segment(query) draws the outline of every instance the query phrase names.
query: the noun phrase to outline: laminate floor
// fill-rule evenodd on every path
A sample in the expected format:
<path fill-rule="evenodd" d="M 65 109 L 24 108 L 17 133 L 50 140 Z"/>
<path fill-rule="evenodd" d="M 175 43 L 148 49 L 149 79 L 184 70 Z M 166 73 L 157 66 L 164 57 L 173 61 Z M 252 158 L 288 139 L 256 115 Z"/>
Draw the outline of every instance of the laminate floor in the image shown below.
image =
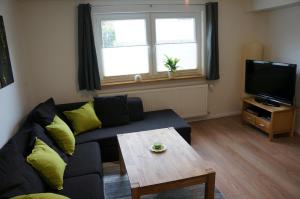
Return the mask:
<path fill-rule="evenodd" d="M 251 126 L 242 123 L 240 115 L 239 116 L 228 117 L 190 123 L 192 127 L 192 145 L 197 151 L 206 161 L 207 166 L 215 169 L 216 173 L 216 185 L 227 199 L 300 199 L 300 136 L 275 138 L 273 142 L 269 141 L 267 135 Z"/>

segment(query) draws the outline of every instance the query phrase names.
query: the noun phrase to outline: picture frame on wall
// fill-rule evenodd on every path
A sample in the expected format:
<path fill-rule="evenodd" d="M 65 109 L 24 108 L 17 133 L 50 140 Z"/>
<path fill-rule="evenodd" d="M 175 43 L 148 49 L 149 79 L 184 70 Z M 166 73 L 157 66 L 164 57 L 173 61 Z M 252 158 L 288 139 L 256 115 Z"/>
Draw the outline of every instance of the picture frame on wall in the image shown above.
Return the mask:
<path fill-rule="evenodd" d="M 13 72 L 12 70 L 9 53 L 6 35 L 4 23 L 3 18 L 4 17 L 0 15 L 0 89 L 14 82 Z"/>

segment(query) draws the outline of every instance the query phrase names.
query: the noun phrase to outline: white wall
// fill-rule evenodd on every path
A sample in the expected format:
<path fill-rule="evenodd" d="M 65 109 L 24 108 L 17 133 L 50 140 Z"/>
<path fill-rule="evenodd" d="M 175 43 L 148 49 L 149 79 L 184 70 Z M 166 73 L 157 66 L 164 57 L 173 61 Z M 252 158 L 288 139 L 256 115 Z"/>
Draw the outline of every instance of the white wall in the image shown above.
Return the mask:
<path fill-rule="evenodd" d="M 300 0 L 252 0 L 251 4 L 251 8 L 249 9 L 256 10 L 261 10 L 272 9 L 285 6 L 289 6 L 293 4 L 299 3 L 300 1 Z"/>
<path fill-rule="evenodd" d="M 59 102 L 64 102 L 77 101 L 81 99 L 81 94 L 77 92 L 77 74 L 76 69 L 77 65 L 76 44 L 76 34 L 77 30 L 76 23 L 76 3 L 72 0 L 61 0 L 57 1 L 49 0 L 30 0 L 26 1 L 20 1 L 20 5 L 22 9 L 24 28 L 23 32 L 25 36 L 27 44 L 27 63 L 30 71 L 32 80 L 30 85 L 34 88 L 34 93 L 32 93 L 32 100 L 37 103 L 52 96 Z"/>
<path fill-rule="evenodd" d="M 15 132 L 17 128 L 19 123 L 22 119 L 25 114 L 29 109 L 30 106 L 27 99 L 28 86 L 26 86 L 26 74 L 24 69 L 23 56 L 20 43 L 22 42 L 20 38 L 20 25 L 18 16 L 19 10 L 16 1 L 12 0 L 0 0 L 0 15 L 3 15 L 4 21 L 8 43 L 10 58 L 13 70 L 15 82 L 7 87 L 0 89 L 0 130 L 1 128 L 0 137 L 0 149 Z"/>
<path fill-rule="evenodd" d="M 209 110 L 211 113 L 211 117 L 225 116 L 232 113 L 239 113 L 241 109 L 241 88 L 244 85 L 241 85 L 243 75 L 244 60 L 242 59 L 243 55 L 243 48 L 247 43 L 256 41 L 263 44 L 265 32 L 264 23 L 265 25 L 265 13 L 254 13 L 246 12 L 247 1 L 233 0 L 221 0 L 219 3 L 219 42 L 220 52 L 219 50 L 220 58 L 220 80 L 215 82 L 215 87 L 209 96 Z"/>
<path fill-rule="evenodd" d="M 53 96 L 58 103 L 76 101 L 86 99 L 86 93 L 80 93 L 77 89 L 77 78 L 76 31 L 76 2 L 68 0 L 59 1 L 47 0 L 40 1 L 36 0 L 29 0 L 25 1 L 21 1 L 24 18 L 26 26 L 25 33 L 28 44 L 28 62 L 31 68 L 34 93 L 36 103 L 49 97 Z M 215 86 L 209 96 L 209 105 L 210 117 L 221 116 L 240 112 L 240 89 L 241 67 L 241 52 L 244 44 L 256 40 L 260 41 L 263 36 L 262 13 L 245 13 L 245 7 L 246 1 L 234 0 L 220 0 L 220 66 L 221 80 L 213 82 Z"/>
<path fill-rule="evenodd" d="M 284 8 L 268 12 L 268 37 L 269 39 L 267 47 L 268 58 L 277 61 L 290 63 L 294 63 L 298 65 L 297 85 L 296 90 L 296 103 L 299 108 L 300 104 L 300 25 L 299 21 L 300 17 L 300 6 L 297 6 L 289 8 Z M 300 113 L 298 110 L 297 125 L 297 132 L 300 133 Z"/>

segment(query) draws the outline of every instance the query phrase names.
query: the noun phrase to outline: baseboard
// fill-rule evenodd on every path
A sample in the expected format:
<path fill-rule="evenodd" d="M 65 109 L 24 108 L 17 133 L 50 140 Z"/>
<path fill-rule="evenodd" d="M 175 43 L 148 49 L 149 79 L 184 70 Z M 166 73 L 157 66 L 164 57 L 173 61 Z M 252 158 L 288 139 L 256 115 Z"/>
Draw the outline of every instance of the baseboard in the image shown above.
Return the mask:
<path fill-rule="evenodd" d="M 205 116 L 196 117 L 190 118 L 186 118 L 184 119 L 188 122 L 192 122 L 206 120 L 219 118 L 233 116 L 242 114 L 241 113 L 240 109 L 239 111 L 228 112 L 226 113 L 213 114 L 209 114 Z"/>

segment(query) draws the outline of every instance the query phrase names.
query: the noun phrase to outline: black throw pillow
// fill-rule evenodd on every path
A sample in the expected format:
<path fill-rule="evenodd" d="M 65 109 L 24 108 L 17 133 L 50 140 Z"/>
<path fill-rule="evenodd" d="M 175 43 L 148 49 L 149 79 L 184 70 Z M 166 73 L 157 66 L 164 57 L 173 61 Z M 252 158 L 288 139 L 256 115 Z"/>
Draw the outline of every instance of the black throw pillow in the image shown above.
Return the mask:
<path fill-rule="evenodd" d="M 54 118 L 57 113 L 57 112 L 53 98 L 51 98 L 40 104 L 33 110 L 33 120 L 37 123 L 43 126 L 44 127 L 52 123 L 52 122 Z"/>
<path fill-rule="evenodd" d="M 25 159 L 22 154 L 18 152 L 15 142 L 12 140 L 6 144 L 0 151 L 0 177 L 1 181 L 0 186 L 0 198 L 9 198 L 18 195 L 34 193 L 45 192 L 46 190 L 45 185 L 39 175 L 26 163 Z"/>
<path fill-rule="evenodd" d="M 98 117 L 101 121 L 103 126 L 106 127 L 111 126 L 115 126 L 127 124 L 129 123 L 129 115 L 127 101 L 127 95 L 121 95 L 117 96 L 99 97 L 94 98 L 94 103 L 95 111 Z"/>
<path fill-rule="evenodd" d="M 32 151 L 33 147 L 34 149 L 36 138 L 42 139 L 41 140 L 44 142 L 51 148 L 57 152 L 60 156 L 66 163 L 68 162 L 68 158 L 66 154 L 56 145 L 55 141 L 53 141 L 51 137 L 50 137 L 45 133 L 47 133 L 45 129 L 38 124 L 34 123 L 33 126 L 31 133 L 29 145 Z M 31 151 L 30 152 L 31 154 Z"/>
<path fill-rule="evenodd" d="M 144 119 L 144 113 L 143 104 L 141 98 L 137 97 L 131 97 L 127 99 L 129 114 L 131 122 L 132 121 L 139 121 Z"/>

